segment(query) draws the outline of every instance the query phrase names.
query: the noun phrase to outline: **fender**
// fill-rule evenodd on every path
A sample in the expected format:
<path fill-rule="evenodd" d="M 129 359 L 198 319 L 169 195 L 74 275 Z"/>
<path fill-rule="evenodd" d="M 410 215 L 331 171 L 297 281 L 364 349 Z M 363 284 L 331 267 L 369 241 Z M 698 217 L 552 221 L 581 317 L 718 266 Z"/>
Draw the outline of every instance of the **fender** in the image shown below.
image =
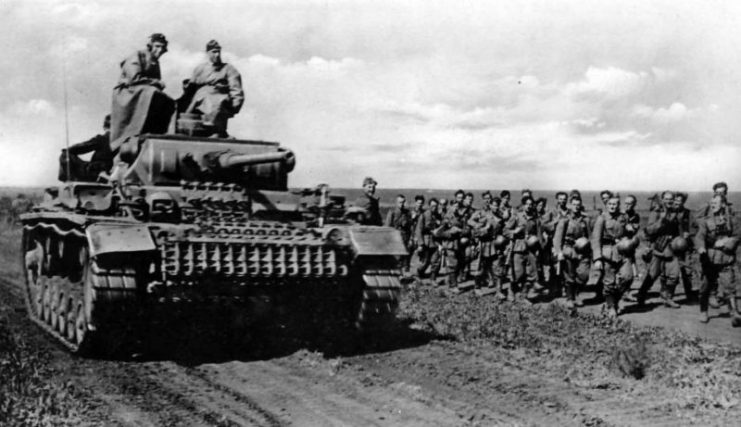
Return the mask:
<path fill-rule="evenodd" d="M 120 253 L 122 252 L 126 253 L 152 251 L 156 249 L 156 245 L 147 226 L 139 224 L 103 224 L 100 223 L 89 226 L 86 230 L 86 236 L 89 243 L 91 257 L 115 252 Z"/>
<path fill-rule="evenodd" d="M 386 227 L 381 227 L 369 226 L 367 227 L 352 227 L 348 230 L 351 242 L 356 255 L 360 256 L 367 255 L 383 255 L 400 256 L 409 255 L 400 232 L 394 228 Z"/>

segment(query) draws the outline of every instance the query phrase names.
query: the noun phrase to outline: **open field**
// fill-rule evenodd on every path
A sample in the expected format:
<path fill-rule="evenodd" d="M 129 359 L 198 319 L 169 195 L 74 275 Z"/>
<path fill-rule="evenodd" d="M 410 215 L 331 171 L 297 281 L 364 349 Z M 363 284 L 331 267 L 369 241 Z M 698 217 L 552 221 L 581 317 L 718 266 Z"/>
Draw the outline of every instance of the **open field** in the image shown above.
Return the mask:
<path fill-rule="evenodd" d="M 670 425 L 735 425 L 741 416 L 741 330 L 730 328 L 728 319 L 716 319 L 698 329 L 696 305 L 673 311 L 667 328 L 649 326 L 666 317 L 662 309 L 626 315 L 616 324 L 608 323 L 593 306 L 573 318 L 557 302 L 530 307 L 495 302 L 466 293 L 452 298 L 428 284 L 414 283 L 406 288 L 398 328 L 368 339 L 344 338 L 333 331 L 284 330 L 279 334 L 256 335 L 246 348 L 234 349 L 227 344 L 191 336 L 177 336 L 175 350 L 139 361 L 79 359 L 68 354 L 26 319 L 18 250 L 20 231 L 13 227 L 0 232 L 0 390 L 0 424 L 17 425 L 339 425 Z"/>

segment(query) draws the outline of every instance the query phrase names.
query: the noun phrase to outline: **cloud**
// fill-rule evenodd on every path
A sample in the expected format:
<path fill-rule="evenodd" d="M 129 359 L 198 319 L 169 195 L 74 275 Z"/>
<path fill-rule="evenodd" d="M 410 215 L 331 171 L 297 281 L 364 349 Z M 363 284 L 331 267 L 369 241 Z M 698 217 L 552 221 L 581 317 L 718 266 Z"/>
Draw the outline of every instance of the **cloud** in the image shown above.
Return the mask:
<path fill-rule="evenodd" d="M 23 117 L 34 116 L 37 118 L 46 118 L 54 116 L 56 112 L 55 107 L 48 100 L 42 99 L 32 99 L 25 102 L 16 102 L 9 108 L 8 112 L 10 115 Z"/>

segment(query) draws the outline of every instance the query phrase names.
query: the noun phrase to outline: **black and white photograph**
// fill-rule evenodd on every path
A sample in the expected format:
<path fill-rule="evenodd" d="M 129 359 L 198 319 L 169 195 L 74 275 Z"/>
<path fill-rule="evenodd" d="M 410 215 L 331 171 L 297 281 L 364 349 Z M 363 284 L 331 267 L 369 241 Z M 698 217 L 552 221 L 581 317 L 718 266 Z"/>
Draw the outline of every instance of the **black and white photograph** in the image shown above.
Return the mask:
<path fill-rule="evenodd" d="M 211 0 L 0 0 L 0 302 L 0 426 L 737 426 L 741 420 L 741 3 L 730 0 Z"/>

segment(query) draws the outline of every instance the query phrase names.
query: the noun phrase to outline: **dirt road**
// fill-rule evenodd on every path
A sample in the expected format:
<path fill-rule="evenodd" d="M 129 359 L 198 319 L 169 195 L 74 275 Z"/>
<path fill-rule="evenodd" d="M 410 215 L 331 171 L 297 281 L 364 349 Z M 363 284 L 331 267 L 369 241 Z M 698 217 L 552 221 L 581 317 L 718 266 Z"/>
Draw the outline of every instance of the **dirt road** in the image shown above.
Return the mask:
<path fill-rule="evenodd" d="M 392 333 L 369 342 L 359 342 L 328 350 L 325 338 L 303 337 L 279 340 L 268 346 L 236 352 L 193 352 L 178 346 L 160 360 L 119 361 L 82 359 L 71 356 L 26 319 L 18 274 L 11 272 L 0 279 L 0 310 L 30 343 L 49 354 L 55 381 L 68 383 L 78 390 L 86 408 L 83 418 L 88 425 L 151 426 L 203 425 L 208 426 L 252 425 L 341 426 L 353 425 L 404 426 L 512 425 L 734 425 L 741 417 L 740 405 L 730 402 L 727 408 L 706 407 L 662 383 L 651 383 L 617 376 L 606 367 L 594 366 L 590 372 L 564 372 L 562 365 L 550 364 L 572 353 L 547 346 L 535 352 L 518 348 L 507 348 L 488 339 L 453 339 L 423 331 L 424 325 L 409 322 Z M 691 317 L 695 333 L 739 344 L 738 329 L 713 336 L 697 326 L 695 308 L 672 311 L 671 316 L 661 316 L 667 326 L 680 327 Z M 650 313 L 627 315 L 642 323 L 655 323 Z M 707 328 L 716 330 L 715 318 Z M 585 354 L 584 358 L 605 356 Z"/>

